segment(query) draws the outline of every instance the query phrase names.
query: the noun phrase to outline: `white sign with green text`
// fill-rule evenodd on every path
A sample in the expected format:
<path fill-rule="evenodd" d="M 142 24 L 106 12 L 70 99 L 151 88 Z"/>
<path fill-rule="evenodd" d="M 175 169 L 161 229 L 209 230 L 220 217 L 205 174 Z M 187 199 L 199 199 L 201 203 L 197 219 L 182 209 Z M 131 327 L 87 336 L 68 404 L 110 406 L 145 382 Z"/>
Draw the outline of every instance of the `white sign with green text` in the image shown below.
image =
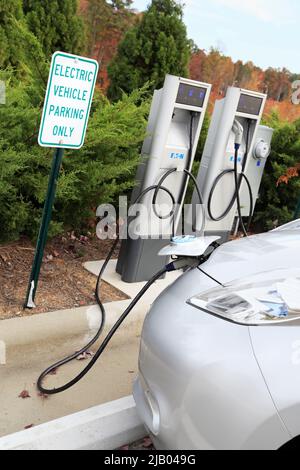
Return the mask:
<path fill-rule="evenodd" d="M 60 52 L 56 52 L 52 58 L 51 66 L 43 113 L 39 135 L 39 145 L 46 147 L 67 148 L 78 149 L 83 147 L 98 72 L 99 66 L 97 61 Z"/>

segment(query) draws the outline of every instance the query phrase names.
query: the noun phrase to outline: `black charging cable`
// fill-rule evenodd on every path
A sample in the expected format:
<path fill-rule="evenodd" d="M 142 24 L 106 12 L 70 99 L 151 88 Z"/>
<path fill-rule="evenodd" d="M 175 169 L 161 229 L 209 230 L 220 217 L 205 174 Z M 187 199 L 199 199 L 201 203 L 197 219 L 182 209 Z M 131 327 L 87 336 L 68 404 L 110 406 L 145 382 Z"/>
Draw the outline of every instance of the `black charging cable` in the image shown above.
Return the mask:
<path fill-rule="evenodd" d="M 191 114 L 190 126 L 189 135 L 189 148 L 188 157 L 187 168 L 184 172 L 188 175 L 187 178 L 190 177 L 194 178 L 191 172 L 192 170 L 191 165 L 192 167 L 193 145 L 193 138 L 194 120 L 197 113 L 192 111 Z M 152 203 L 154 212 L 157 217 L 162 220 L 166 220 L 166 219 L 170 218 L 170 215 L 175 215 L 171 213 L 165 216 L 161 216 L 158 212 L 156 208 L 157 203 L 157 199 L 160 187 L 171 174 L 178 172 L 177 168 L 172 168 L 161 178 L 157 186 L 157 188 L 154 194 Z M 181 201 L 183 197 L 184 193 L 185 186 L 186 186 L 187 181 L 186 179 L 182 187 L 181 193 L 179 197 L 179 201 Z M 194 183 L 198 184 L 195 179 L 194 179 Z M 198 191 L 200 191 L 198 186 Z"/>
<path fill-rule="evenodd" d="M 193 111 L 190 112 L 191 116 L 190 124 L 189 139 L 189 148 L 188 161 L 186 167 L 187 173 L 188 171 L 190 175 L 192 171 L 193 161 L 193 150 L 194 138 L 193 134 L 194 128 L 194 123 L 197 113 Z M 186 185 L 188 184 L 188 175 L 182 187 L 182 189 L 179 200 L 181 200 L 183 197 Z"/>
<path fill-rule="evenodd" d="M 151 279 L 132 302 L 114 326 L 97 351 L 94 357 L 83 371 L 70 381 L 59 388 L 49 389 L 44 388 L 43 383 L 46 377 L 50 375 L 59 368 L 71 362 L 87 352 L 99 339 L 104 329 L 106 316 L 106 311 L 100 296 L 100 287 L 102 279 L 108 264 L 111 259 L 118 244 L 120 237 L 118 236 L 114 242 L 110 251 L 102 267 L 97 280 L 95 294 L 96 300 L 101 312 L 101 320 L 99 329 L 94 337 L 84 348 L 48 367 L 39 377 L 37 383 L 37 387 L 40 392 L 45 395 L 53 395 L 61 393 L 69 389 L 79 382 L 92 368 L 102 354 L 110 340 L 126 318 L 144 294 L 156 280 L 160 278 L 169 270 L 171 270 L 170 267 L 166 267 Z M 134 205 L 138 203 L 148 193 L 157 189 L 157 184 L 148 188 L 141 193 L 135 202 Z M 160 185 L 160 190 L 167 193 L 171 198 L 173 206 L 173 212 L 175 215 L 175 199 L 170 190 Z"/>
<path fill-rule="evenodd" d="M 45 370 L 40 376 L 37 383 L 38 390 L 45 395 L 53 395 L 61 393 L 71 388 L 87 375 L 98 360 L 106 348 L 111 339 L 127 317 L 145 293 L 157 279 L 159 279 L 167 272 L 173 270 L 174 264 L 172 263 L 155 275 L 139 293 L 113 327 L 97 351 L 94 357 L 84 369 L 73 379 L 59 388 L 49 389 L 44 388 L 43 383 L 46 377 L 50 375 L 59 368 L 71 362 L 86 353 L 99 339 L 104 329 L 106 316 L 106 311 L 100 296 L 100 287 L 102 279 L 108 264 L 112 257 L 121 237 L 119 235 L 114 242 L 110 251 L 102 267 L 97 280 L 95 294 L 96 300 L 101 312 L 101 321 L 99 329 L 93 339 L 82 349 L 54 364 Z M 175 168 L 166 172 L 157 185 L 154 185 L 146 189 L 141 193 L 133 204 L 133 206 L 137 204 L 149 193 L 154 191 L 153 202 L 154 213 L 159 219 L 164 220 L 172 218 L 172 228 L 173 238 L 175 234 L 176 201 L 171 191 L 163 185 L 167 178 L 172 174 L 178 170 Z M 159 214 L 156 208 L 157 197 L 160 191 L 164 192 L 170 197 L 172 204 L 171 211 L 166 215 Z M 198 194 L 200 204 L 204 211 L 203 199 L 196 179 L 189 170 L 184 170 L 186 176 L 191 178 Z M 194 117 L 192 113 L 191 122 L 189 162 L 189 168 L 192 155 L 193 136 L 192 136 Z M 205 219 L 205 212 L 203 212 L 203 224 L 202 229 L 204 229 Z"/>
<path fill-rule="evenodd" d="M 157 218 L 161 220 L 166 220 L 171 219 L 172 221 L 172 237 L 175 237 L 175 230 L 176 232 L 175 226 L 176 206 L 176 202 L 174 197 L 172 193 L 172 199 L 173 205 L 171 210 L 169 214 L 163 215 L 159 214 L 157 208 L 157 199 L 160 191 L 163 186 L 162 186 L 165 181 L 170 175 L 175 173 L 178 170 L 175 168 L 172 169 L 168 170 L 159 181 L 156 187 L 153 197 L 152 201 L 152 205 L 153 211 Z"/>
<path fill-rule="evenodd" d="M 239 151 L 240 145 L 236 144 L 235 147 L 234 170 L 235 192 L 236 197 L 237 207 L 239 222 L 243 232 L 244 236 L 246 237 L 248 236 L 248 232 L 245 226 L 243 219 L 241 203 L 240 196 L 240 192 L 241 182 L 244 177 L 248 186 L 250 198 L 250 204 L 249 221 L 251 220 L 253 211 L 253 195 L 251 186 L 248 179 L 244 173 L 242 173 L 242 178 L 239 177 L 238 168 Z"/>
<path fill-rule="evenodd" d="M 202 223 L 201 228 L 197 230 L 197 213 L 195 216 L 192 226 L 192 231 L 197 232 L 204 233 L 205 225 L 205 211 L 203 197 L 200 188 L 196 179 L 192 172 L 193 141 L 194 120 L 197 113 L 191 112 L 190 132 L 189 137 L 189 155 L 187 167 L 183 172 L 187 175 L 187 179 L 183 185 L 183 189 L 179 198 L 179 202 L 181 200 L 184 194 L 184 190 L 187 183 L 189 179 L 191 179 L 196 191 L 198 198 L 202 211 Z M 166 172 L 163 176 L 159 181 L 152 200 L 153 210 L 155 214 L 158 218 L 162 220 L 166 220 L 173 216 L 173 229 L 172 234 L 174 238 L 175 235 L 175 216 L 176 214 L 174 210 L 164 216 L 158 213 L 156 206 L 157 206 L 157 200 L 160 189 L 163 184 L 164 184 L 168 177 L 178 171 L 175 167 Z"/>
<path fill-rule="evenodd" d="M 209 195 L 207 207 L 208 214 L 212 221 L 218 222 L 224 219 L 230 212 L 236 202 L 240 224 L 244 235 L 247 236 L 249 231 L 254 209 L 254 201 L 253 194 L 250 182 L 245 173 L 244 173 L 248 157 L 249 151 L 250 126 L 250 122 L 248 122 L 246 149 L 246 153 L 243 160 L 242 171 L 239 175 L 238 169 L 239 151 L 240 145 L 235 143 L 234 169 L 228 169 L 223 171 L 215 180 L 213 184 Z M 212 209 L 212 202 L 215 191 L 219 183 L 225 176 L 233 173 L 235 186 L 234 193 L 229 204 L 223 213 L 218 217 L 213 214 Z M 250 203 L 248 228 L 246 228 L 243 220 L 241 203 L 240 198 L 240 194 L 241 184 L 243 180 L 245 181 L 249 192 Z"/>
<path fill-rule="evenodd" d="M 193 174 L 189 171 L 188 170 L 184 170 L 184 171 L 189 177 L 191 179 L 196 191 L 201 208 L 202 212 L 202 224 L 200 229 L 197 229 L 197 214 L 196 213 L 195 218 L 196 220 L 193 220 L 192 230 L 195 232 L 199 232 L 204 235 L 205 225 L 205 216 L 206 218 L 204 203 L 202 194 L 198 183 L 196 179 Z"/>
<path fill-rule="evenodd" d="M 112 338 L 125 320 L 139 301 L 154 283 L 160 278 L 167 272 L 172 269 L 166 267 L 161 270 L 154 276 L 147 283 L 139 293 L 134 299 L 110 331 L 104 340 L 94 356 L 87 366 L 75 378 L 65 385 L 56 389 L 48 389 L 44 388 L 43 383 L 44 379 L 59 366 L 63 365 L 71 361 L 71 359 L 62 361 L 55 366 L 52 366 L 42 373 L 38 380 L 37 386 L 39 390 L 42 394 L 49 395 L 53 395 L 61 393 L 69 389 L 79 382 L 79 381 L 85 377 L 87 373 L 91 370 L 105 350 Z M 73 357 L 73 359 L 77 357 L 77 355 Z"/>

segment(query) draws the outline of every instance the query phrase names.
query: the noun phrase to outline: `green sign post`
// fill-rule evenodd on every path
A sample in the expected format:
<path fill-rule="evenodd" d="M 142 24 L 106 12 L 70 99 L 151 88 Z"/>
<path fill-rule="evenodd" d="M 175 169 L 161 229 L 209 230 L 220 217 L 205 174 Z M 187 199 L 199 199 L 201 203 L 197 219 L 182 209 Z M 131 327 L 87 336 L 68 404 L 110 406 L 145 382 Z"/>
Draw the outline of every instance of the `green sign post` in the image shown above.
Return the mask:
<path fill-rule="evenodd" d="M 46 147 L 51 147 L 55 148 L 42 220 L 25 303 L 25 308 L 35 308 L 35 299 L 44 252 L 48 236 L 49 225 L 50 225 L 58 180 L 64 153 L 64 149 L 80 149 L 84 143 L 96 81 L 98 73 L 98 63 L 93 60 L 56 51 L 52 58 L 51 66 L 39 135 L 39 145 Z"/>

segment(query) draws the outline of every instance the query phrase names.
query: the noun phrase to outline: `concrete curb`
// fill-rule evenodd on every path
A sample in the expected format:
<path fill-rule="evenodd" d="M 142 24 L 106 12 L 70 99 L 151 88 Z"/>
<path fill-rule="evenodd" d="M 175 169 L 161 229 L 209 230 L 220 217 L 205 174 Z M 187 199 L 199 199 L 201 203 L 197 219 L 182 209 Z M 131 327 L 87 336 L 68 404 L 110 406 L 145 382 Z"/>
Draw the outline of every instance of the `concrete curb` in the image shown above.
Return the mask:
<path fill-rule="evenodd" d="M 0 439 L 0 450 L 114 450 L 122 446 L 143 438 L 147 434 L 137 414 L 135 405 L 132 395 L 123 399 L 112 402 L 47 423 L 34 428 L 11 435 Z"/>
<path fill-rule="evenodd" d="M 93 306 L 76 308 L 69 310 L 65 310 L 34 315 L 29 317 L 23 317 L 0 321 L 0 340 L 1 344 L 5 344 L 7 348 L 17 346 L 22 346 L 39 342 L 46 342 L 54 338 L 59 339 L 75 337 L 81 335 L 84 341 L 94 336 L 100 324 L 101 318 L 99 307 L 95 305 Z M 107 328 L 111 328 L 119 316 L 131 302 L 127 300 L 126 301 L 116 302 L 106 305 L 107 315 L 106 324 Z M 129 324 L 134 322 L 133 318 L 128 319 Z"/>
<path fill-rule="evenodd" d="M 86 344 L 95 334 L 99 327 L 101 320 L 100 308 L 96 305 L 92 306 L 76 308 L 69 310 L 63 310 L 55 312 L 43 313 L 29 317 L 23 317 L 0 321 L 0 365 L 2 356 L 1 352 L 3 348 L 7 349 L 18 346 L 25 346 L 43 342 L 44 343 L 52 340 L 69 339 L 82 337 L 82 344 Z M 140 308 L 136 308 L 131 316 L 130 314 L 118 334 L 120 341 L 126 341 L 136 335 L 140 335 L 142 326 L 148 309 L 145 305 L 141 304 Z M 111 328 L 130 303 L 130 300 L 110 303 L 105 305 L 107 315 L 106 320 L 106 331 Z"/>

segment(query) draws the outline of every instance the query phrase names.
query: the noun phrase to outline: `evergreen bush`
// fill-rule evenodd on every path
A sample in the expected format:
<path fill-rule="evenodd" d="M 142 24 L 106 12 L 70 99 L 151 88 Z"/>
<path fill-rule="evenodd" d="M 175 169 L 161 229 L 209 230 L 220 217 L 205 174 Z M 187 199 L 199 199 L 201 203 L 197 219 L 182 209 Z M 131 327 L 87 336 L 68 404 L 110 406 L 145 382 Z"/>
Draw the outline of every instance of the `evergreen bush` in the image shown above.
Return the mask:
<path fill-rule="evenodd" d="M 300 178 L 291 179 L 288 184 L 282 184 L 278 185 L 279 178 L 287 172 L 288 168 L 295 166 L 300 162 L 300 120 L 293 123 L 284 122 L 280 122 L 278 115 L 274 112 L 265 122 L 275 129 L 272 145 L 272 152 L 268 160 L 262 182 L 259 199 L 256 207 L 256 211 L 254 221 L 258 224 L 258 228 L 268 230 L 293 220 L 296 208 L 300 195 Z"/>
<path fill-rule="evenodd" d="M 90 218 L 95 219 L 95 212 L 98 205 L 105 202 L 117 202 L 118 196 L 129 191 L 133 187 L 135 172 L 142 142 L 146 132 L 146 121 L 149 110 L 149 102 L 143 99 L 145 90 L 134 91 L 130 96 L 124 95 L 119 102 L 112 104 L 97 91 L 95 96 L 85 146 L 79 151 L 66 151 L 58 187 L 54 213 L 50 236 L 61 232 L 66 229 L 81 229 L 87 227 Z M 48 182 L 53 150 L 40 148 L 37 143 L 37 138 L 41 114 L 42 97 L 40 87 L 32 77 L 10 86 L 13 81 L 6 76 L 7 84 L 7 104 L 0 107 L 0 241 L 18 239 L 21 234 L 36 236 L 41 217 Z"/>

